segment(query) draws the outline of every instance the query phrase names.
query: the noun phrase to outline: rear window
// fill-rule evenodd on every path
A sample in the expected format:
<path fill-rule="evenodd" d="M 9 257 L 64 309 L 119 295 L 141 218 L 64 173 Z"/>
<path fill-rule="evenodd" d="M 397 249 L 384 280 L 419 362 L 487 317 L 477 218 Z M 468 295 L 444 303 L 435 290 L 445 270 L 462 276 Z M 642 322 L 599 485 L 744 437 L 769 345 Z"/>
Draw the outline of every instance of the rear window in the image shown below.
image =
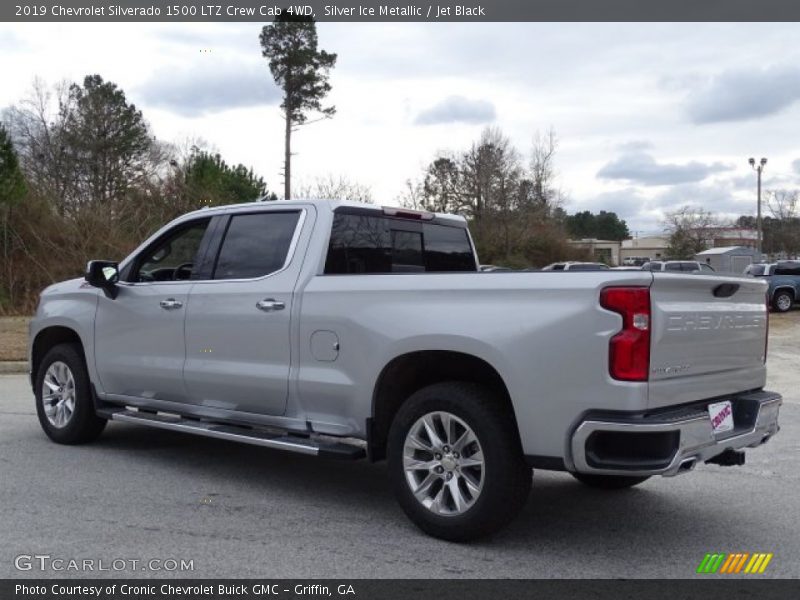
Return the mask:
<path fill-rule="evenodd" d="M 475 261 L 466 228 L 365 214 L 335 213 L 325 268 L 325 274 L 360 274 L 477 271 Z"/>

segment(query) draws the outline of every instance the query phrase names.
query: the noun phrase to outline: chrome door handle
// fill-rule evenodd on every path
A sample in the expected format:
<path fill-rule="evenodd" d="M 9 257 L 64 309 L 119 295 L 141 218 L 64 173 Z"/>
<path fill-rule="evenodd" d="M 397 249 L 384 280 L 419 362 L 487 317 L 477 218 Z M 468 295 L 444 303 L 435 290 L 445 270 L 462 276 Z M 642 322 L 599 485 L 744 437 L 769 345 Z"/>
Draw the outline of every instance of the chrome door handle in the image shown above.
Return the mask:
<path fill-rule="evenodd" d="M 159 304 L 163 309 L 168 310 L 178 309 L 182 307 L 182 302 L 178 301 L 173 298 L 169 298 L 164 300 L 161 300 Z"/>
<path fill-rule="evenodd" d="M 267 312 L 282 310 L 285 308 L 285 303 L 269 298 L 260 301 L 256 303 L 256 307 L 260 310 Z"/>

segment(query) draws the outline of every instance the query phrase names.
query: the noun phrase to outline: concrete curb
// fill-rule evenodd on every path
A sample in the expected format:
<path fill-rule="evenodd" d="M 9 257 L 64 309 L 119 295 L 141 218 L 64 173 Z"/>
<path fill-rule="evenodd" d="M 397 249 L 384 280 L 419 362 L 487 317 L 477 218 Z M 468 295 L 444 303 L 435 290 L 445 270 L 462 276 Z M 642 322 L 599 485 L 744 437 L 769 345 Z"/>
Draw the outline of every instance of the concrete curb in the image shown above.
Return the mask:
<path fill-rule="evenodd" d="M 13 374 L 26 373 L 28 370 L 28 361 L 0 361 L 0 375 L 5 374 Z"/>

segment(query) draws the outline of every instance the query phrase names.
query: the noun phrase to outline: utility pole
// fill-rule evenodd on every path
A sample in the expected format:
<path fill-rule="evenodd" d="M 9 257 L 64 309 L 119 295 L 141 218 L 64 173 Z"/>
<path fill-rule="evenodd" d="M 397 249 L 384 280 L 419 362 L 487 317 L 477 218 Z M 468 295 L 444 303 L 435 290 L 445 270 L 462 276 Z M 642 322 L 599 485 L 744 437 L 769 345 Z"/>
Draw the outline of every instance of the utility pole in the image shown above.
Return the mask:
<path fill-rule="evenodd" d="M 762 173 L 764 168 L 767 163 L 767 158 L 762 157 L 757 166 L 755 159 L 751 157 L 748 161 L 750 165 L 757 173 L 757 243 L 758 261 L 763 261 L 762 250 L 762 222 L 761 199 L 761 191 Z"/>

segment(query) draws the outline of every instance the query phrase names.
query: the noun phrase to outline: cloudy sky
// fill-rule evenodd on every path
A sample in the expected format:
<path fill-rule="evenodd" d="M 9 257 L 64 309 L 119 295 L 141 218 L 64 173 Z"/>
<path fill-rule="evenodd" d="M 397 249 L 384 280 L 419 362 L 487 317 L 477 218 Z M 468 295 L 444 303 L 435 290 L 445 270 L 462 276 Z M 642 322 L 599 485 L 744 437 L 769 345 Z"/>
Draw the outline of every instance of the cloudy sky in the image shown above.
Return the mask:
<path fill-rule="evenodd" d="M 408 178 L 416 178 L 438 151 L 465 149 L 487 125 L 499 126 L 524 153 L 536 132 L 553 128 L 561 141 L 557 161 L 560 185 L 569 198 L 567 210 L 615 210 L 639 233 L 658 231 L 664 211 L 689 203 L 729 216 L 755 212 L 755 178 L 746 158 L 768 156 L 764 187 L 800 187 L 800 26 L 796 24 L 322 24 L 318 25 L 321 48 L 339 54 L 330 100 L 339 109 L 334 119 L 303 127 L 294 139 L 296 183 L 318 176 L 343 174 L 371 187 L 378 203 L 394 204 Z M 282 122 L 277 105 L 280 99 L 258 45 L 259 24 L 0 24 L 0 64 L 3 74 L 0 108 L 23 98 L 35 75 L 51 83 L 64 79 L 78 81 L 93 72 L 117 83 L 144 113 L 158 138 L 175 142 L 201 136 L 219 150 L 228 161 L 252 165 L 274 191 L 281 192 Z"/>

